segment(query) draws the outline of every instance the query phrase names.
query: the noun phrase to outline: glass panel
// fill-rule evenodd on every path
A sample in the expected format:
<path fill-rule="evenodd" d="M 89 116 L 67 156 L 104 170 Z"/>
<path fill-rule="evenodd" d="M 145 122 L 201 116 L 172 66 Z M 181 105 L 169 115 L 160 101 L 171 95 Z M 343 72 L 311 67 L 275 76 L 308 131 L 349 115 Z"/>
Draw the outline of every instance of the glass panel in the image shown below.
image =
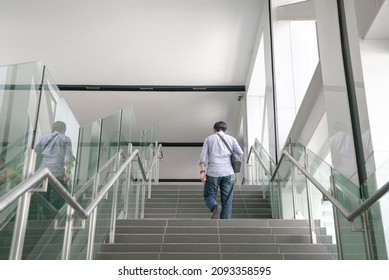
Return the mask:
<path fill-rule="evenodd" d="M 94 238 L 93 250 L 94 254 L 98 253 L 102 244 L 106 242 L 108 232 L 109 234 L 111 220 L 112 206 L 114 187 L 112 187 L 104 198 L 97 207 L 96 218 L 96 224 Z M 104 166 L 100 173 L 99 171 L 99 178 L 104 180 L 99 181 L 96 176 L 97 184 L 96 186 L 93 179 L 78 192 L 77 197 L 85 209 L 98 194 L 106 184 L 104 177 L 100 175 L 105 174 L 112 174 L 115 170 L 115 161 L 110 161 L 110 163 Z M 91 230 L 90 225 L 92 217 L 87 218 L 85 221 L 85 228 L 75 231 L 71 248 L 71 259 L 86 259 L 87 255 L 88 232 Z M 76 219 L 76 225 L 82 224 L 82 219 Z"/>
<path fill-rule="evenodd" d="M 125 152 L 125 157 L 130 156 L 127 152 L 127 144 L 132 142 L 133 146 L 133 151 L 139 147 L 139 141 L 141 138 L 140 130 L 139 130 L 133 107 L 123 110 L 122 119 L 122 139 L 124 139 L 121 144 L 121 146 Z M 119 189 L 119 198 L 127 199 L 126 198 L 125 194 L 128 190 L 128 209 L 127 218 L 135 218 L 136 192 L 136 183 L 137 173 L 139 168 L 137 162 L 133 161 L 131 165 L 130 176 L 130 183 L 127 191 L 123 181 L 123 187 Z M 122 210 L 119 207 L 125 201 L 121 201 L 118 205 L 118 210 Z"/>
<path fill-rule="evenodd" d="M 41 82 L 43 66 L 38 62 L 36 63 L 31 63 L 3 66 L 0 67 L 0 157 L 3 162 L 1 168 L 0 195 L 20 183 L 22 176 L 26 150 L 31 146 L 36 119 L 37 109 L 37 105 L 39 97 L 39 86 Z"/>
<path fill-rule="evenodd" d="M 121 132 L 119 142 L 120 140 L 120 145 L 119 145 L 123 152 L 126 157 L 129 156 L 128 151 L 128 144 L 133 142 L 135 132 L 134 132 L 137 128 L 136 129 L 136 124 L 134 120 L 134 111 L 132 107 L 122 111 L 121 126 Z"/>
<path fill-rule="evenodd" d="M 74 153 L 76 153 L 78 140 L 79 126 L 77 121 L 46 67 L 43 73 L 43 83 L 41 87 L 41 96 L 39 106 L 36 133 L 33 146 L 37 153 L 37 158 L 42 158 L 37 164 L 36 168 L 47 167 L 58 180 L 71 192 L 73 187 L 75 160 Z M 66 207 L 62 198 L 49 186 L 45 192 L 39 184 L 36 192 L 32 193 L 29 214 L 29 220 L 27 225 L 26 236 L 23 253 L 23 259 L 61 259 L 64 231 L 64 223 L 66 219 Z M 70 163 L 70 173 L 65 173 L 65 166 Z"/>
<path fill-rule="evenodd" d="M 281 184 L 278 182 L 281 181 L 277 179 L 273 182 L 270 182 L 271 190 L 270 188 L 271 200 L 270 200 L 272 212 L 272 217 L 278 219 L 282 219 L 282 206 L 280 202 L 281 202 Z"/>
<path fill-rule="evenodd" d="M 94 177 L 98 170 L 98 159 L 100 143 L 101 125 L 101 120 L 99 120 L 80 128 L 80 135 L 78 145 L 77 164 L 75 186 L 74 192 L 76 193 L 81 187 Z"/>
<path fill-rule="evenodd" d="M 31 146 L 33 140 L 35 127 L 38 102 L 40 93 L 39 86 L 42 80 L 43 65 L 39 62 L 0 66 L 0 196 L 4 195 L 8 191 L 16 186 L 22 181 L 23 172 L 25 168 L 26 152 Z M 11 245 L 14 225 L 13 221 L 17 210 L 17 201 L 16 201 L 0 213 L 0 252 L 0 259 L 8 259 Z M 31 239 L 31 234 L 28 233 L 26 237 L 28 243 Z M 29 249 L 25 249 L 23 257 L 27 254 Z"/>
<path fill-rule="evenodd" d="M 156 135 L 157 133 L 157 125 L 153 125 L 149 128 L 144 130 L 143 133 L 140 143 L 140 148 L 141 154 L 140 152 L 141 157 L 145 162 L 145 170 L 147 171 L 149 168 L 149 164 L 151 164 L 151 160 L 153 156 L 153 147 L 155 147 L 155 143 L 157 139 Z"/>
<path fill-rule="evenodd" d="M 256 138 L 255 142 L 254 147 L 259 154 L 259 155 L 267 170 L 272 174 L 276 166 L 275 160 L 270 156 L 270 155 L 264 148 Z"/>
<path fill-rule="evenodd" d="M 371 228 L 369 232 L 370 238 L 373 240 L 372 245 L 372 252 L 376 260 L 377 259 L 388 259 L 389 245 L 389 195 L 387 192 L 379 201 L 372 206 L 370 210 L 367 214 L 368 223 Z M 383 165 L 379 167 L 377 171 L 369 178 L 365 184 L 366 188 L 370 190 L 376 189 L 380 188 L 389 182 L 389 161 L 386 161 Z"/>
<path fill-rule="evenodd" d="M 119 151 L 120 132 L 121 116 L 121 112 L 117 113 L 102 119 L 101 125 L 102 124 L 100 145 L 99 160 L 99 169 L 110 159 Z"/>
<path fill-rule="evenodd" d="M 353 230 L 352 227 L 362 229 L 361 219 L 357 218 L 352 225 L 345 217 L 332 207 L 330 202 L 311 184 L 312 195 L 311 199 L 313 214 L 315 221 L 315 225 L 321 227 L 315 229 L 316 234 L 320 233 L 320 228 L 325 229 L 328 235 L 330 235 L 334 244 L 340 242 L 344 259 L 365 259 L 366 257 L 363 232 L 360 230 Z M 332 194 L 349 213 L 356 209 L 360 203 L 360 188 L 354 184 L 316 155 L 298 143 L 293 143 L 292 148 L 294 158 L 299 160 L 300 164 L 308 167 L 307 170 L 324 188 Z M 336 227 L 341 239 L 340 241 L 336 239 L 337 234 Z M 303 155 L 306 150 L 306 157 Z M 304 164 L 304 157 L 307 162 Z M 328 243 L 324 238 L 324 243 Z"/>
<path fill-rule="evenodd" d="M 37 130 L 36 141 L 34 142 L 35 146 L 43 136 L 51 134 L 55 130 L 54 125 L 55 122 L 63 122 L 65 125 L 65 134 L 70 142 L 70 146 L 66 150 L 73 155 L 77 155 L 78 149 L 79 132 L 80 128 L 79 124 L 51 75 L 48 69 L 45 66 L 43 78 L 42 93 L 39 107 L 39 111 L 37 125 Z M 71 176 L 68 182 L 68 190 L 72 193 L 75 171 L 75 161 L 73 161 L 70 174 Z M 56 176 L 55 172 L 49 167 L 50 171 Z M 36 166 L 37 169 L 44 166 Z"/>
<path fill-rule="evenodd" d="M 278 190 L 275 190 L 275 194 L 273 191 L 272 200 L 272 208 L 277 209 L 277 204 L 279 209 L 275 211 L 279 213 L 279 218 L 286 219 L 290 219 L 294 218 L 294 213 L 295 213 L 294 209 L 292 184 L 291 175 L 291 167 L 290 163 L 286 161 L 282 161 L 279 166 L 278 171 L 275 177 L 277 181 L 272 181 L 278 185 Z"/>
<path fill-rule="evenodd" d="M 115 157 L 120 148 L 127 148 L 128 143 L 140 138 L 134 114 L 131 108 L 90 124 L 81 129 L 49 72 L 45 68 L 41 89 L 38 119 L 35 118 L 38 96 L 26 98 L 23 110 L 18 108 L 19 118 L 12 117 L 14 113 L 11 109 L 10 100 L 17 101 L 19 108 L 22 103 L 20 97 L 25 95 L 19 94 L 14 98 L 13 94 L 26 92 L 36 94 L 35 90 L 40 88 L 34 84 L 28 87 L 26 83 L 7 85 L 8 72 L 23 74 L 20 69 L 6 69 L 0 68 L 1 78 L 4 83 L 1 88 L 0 95 L 1 114 L 18 121 L 14 126 L 5 122 L 1 122 L 1 128 L 7 131 L 8 137 L 5 133 L 1 134 L 4 150 L 4 163 L 0 162 L 0 179 L 5 173 L 7 181 L 3 183 L 0 191 L 4 192 L 8 189 L 11 171 L 7 156 L 11 156 L 14 150 L 8 146 L 8 139 L 14 136 L 13 129 L 21 130 L 20 124 L 25 122 L 26 134 L 21 144 L 15 145 L 20 150 L 24 152 L 32 141 L 32 131 L 36 131 L 36 139 L 31 146 L 38 147 L 40 140 L 52 132 L 52 124 L 59 120 L 65 122 L 67 139 L 64 143 L 70 143 L 70 149 L 73 154 L 77 154 L 77 165 L 73 165 L 69 191 L 72 191 L 74 196 L 85 209 L 107 183 L 111 176 L 117 169 Z M 23 254 L 23 259 L 61 259 L 64 246 L 64 234 L 67 206 L 56 208 L 52 200 L 53 196 L 47 197 L 48 193 L 39 187 L 31 196 L 31 200 Z M 123 174 L 117 186 L 111 188 L 97 209 L 96 231 L 94 237 L 94 253 L 98 252 L 101 244 L 105 242 L 110 228 L 110 218 L 112 210 L 112 203 L 116 190 L 118 199 L 117 216 L 121 216 L 126 196 L 125 174 Z M 86 253 L 90 219 L 83 221 L 77 218 L 73 226 L 72 236 L 71 259 L 86 259 Z M 1 259 L 7 259 L 12 238 L 13 225 L 10 221 L 15 216 L 16 202 L 0 214 L 0 235 L 2 242 Z M 133 175 L 130 187 L 131 215 L 134 216 L 134 206 L 135 178 Z M 153 126 L 144 138 L 144 143 L 155 143 L 156 137 L 156 131 Z M 20 112 L 27 112 L 24 121 L 20 121 L 22 115 Z M 139 169 L 133 165 L 131 174 Z M 31 129 L 36 123 L 38 128 Z M 30 75 L 29 82 L 34 81 Z M 18 79 L 12 77 L 13 83 Z M 99 170 L 98 176 L 94 175 Z"/>
<path fill-rule="evenodd" d="M 65 223 L 67 215 L 66 214 L 66 210 L 67 206 L 65 206 L 58 211 L 48 203 L 47 199 L 43 197 L 42 193 L 34 193 L 32 196 L 30 210 L 28 225 L 27 224 L 26 239 L 24 244 L 23 259 L 34 260 L 60 260 L 62 256 Z"/>

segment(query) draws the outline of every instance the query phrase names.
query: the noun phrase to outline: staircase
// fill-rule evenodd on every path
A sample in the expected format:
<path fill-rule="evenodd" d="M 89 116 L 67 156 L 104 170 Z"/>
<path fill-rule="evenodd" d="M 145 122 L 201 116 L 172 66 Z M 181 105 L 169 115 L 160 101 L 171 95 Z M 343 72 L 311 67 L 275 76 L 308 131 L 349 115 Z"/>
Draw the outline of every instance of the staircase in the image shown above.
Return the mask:
<path fill-rule="evenodd" d="M 317 238 L 323 243 L 311 245 L 308 225 L 302 220 L 279 220 L 271 218 L 271 207 L 257 186 L 236 186 L 234 190 L 233 211 L 233 219 L 227 220 L 210 220 L 211 213 L 204 204 L 202 196 L 202 185 L 155 185 L 152 191 L 152 198 L 146 200 L 145 211 L 145 219 L 139 219 L 117 220 L 115 244 L 104 244 L 95 259 L 102 260 L 171 260 L 186 259 L 209 260 L 213 259 L 220 260 L 236 259 L 245 260 L 305 260 L 309 259 L 326 260 L 337 259 L 336 249 L 331 237 L 326 235 L 324 228 L 320 229 L 321 234 Z"/>

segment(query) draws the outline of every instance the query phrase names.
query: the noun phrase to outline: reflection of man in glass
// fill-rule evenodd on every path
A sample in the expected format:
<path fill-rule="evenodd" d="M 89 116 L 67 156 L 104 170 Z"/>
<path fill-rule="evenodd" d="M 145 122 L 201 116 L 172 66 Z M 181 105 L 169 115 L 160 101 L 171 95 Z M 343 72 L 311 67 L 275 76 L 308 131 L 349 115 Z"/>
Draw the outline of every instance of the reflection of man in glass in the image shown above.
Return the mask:
<path fill-rule="evenodd" d="M 354 156 L 353 144 L 353 140 L 351 135 L 346 132 L 346 128 L 344 124 L 338 121 L 333 124 L 333 130 L 334 134 L 330 138 L 331 155 L 332 161 L 334 168 L 344 175 L 345 177 L 350 178 L 356 171 L 356 164 Z"/>
<path fill-rule="evenodd" d="M 39 167 L 47 167 L 56 178 L 62 183 L 65 188 L 68 188 L 67 183 L 70 177 L 71 168 L 72 164 L 75 159 L 72 153 L 72 146 L 71 139 L 65 135 L 66 129 L 66 124 L 61 121 L 57 121 L 53 124 L 52 133 L 42 137 L 36 145 L 35 150 L 38 156 L 42 157 L 41 163 Z M 60 209 L 64 203 L 63 198 L 49 185 L 47 191 L 44 196 L 55 208 Z"/>

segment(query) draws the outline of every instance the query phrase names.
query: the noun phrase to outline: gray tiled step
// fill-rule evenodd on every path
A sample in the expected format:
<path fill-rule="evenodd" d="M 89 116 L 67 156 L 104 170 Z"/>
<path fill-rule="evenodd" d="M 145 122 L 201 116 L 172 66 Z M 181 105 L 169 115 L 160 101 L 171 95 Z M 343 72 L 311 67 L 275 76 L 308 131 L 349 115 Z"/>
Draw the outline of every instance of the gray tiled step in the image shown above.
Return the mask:
<path fill-rule="evenodd" d="M 326 254 L 333 251 L 335 245 L 313 244 L 278 244 L 274 243 L 258 244 L 242 244 L 238 243 L 230 244 L 217 243 L 201 244 L 174 243 L 168 244 L 119 244 L 106 244 L 101 252 L 211 252 L 232 253 L 236 252 L 255 253 L 259 252 L 264 253 L 282 253 L 286 254 L 299 253 L 308 254 L 306 253 L 317 254 Z"/>
<path fill-rule="evenodd" d="M 196 208 L 201 209 L 206 208 L 205 204 L 203 201 L 196 203 L 176 203 L 160 202 L 156 203 L 146 202 L 145 207 L 146 208 Z M 268 203 L 242 203 L 236 202 L 231 205 L 233 205 L 233 209 L 238 208 L 249 208 L 247 209 L 256 208 L 271 209 Z"/>
<path fill-rule="evenodd" d="M 329 245 L 311 245 L 308 224 L 303 220 L 274 220 L 271 216 L 271 209 L 268 201 L 263 198 L 263 192 L 259 191 L 257 187 L 236 186 L 234 191 L 233 210 L 233 219 L 227 220 L 210 220 L 211 212 L 205 207 L 202 195 L 203 185 L 196 186 L 153 186 L 152 199 L 146 199 L 145 214 L 146 219 L 134 220 L 117 220 L 115 244 L 105 244 L 97 259 L 133 259 L 137 260 L 146 259 L 203 259 L 207 260 L 216 259 L 262 259 L 266 260 L 301 259 L 332 259 L 333 255 L 327 251 L 334 251 Z M 318 238 L 330 242 L 331 238 L 324 235 L 325 230 L 321 229 Z"/>
<path fill-rule="evenodd" d="M 99 260 L 179 260 L 248 260 L 332 260 L 336 259 L 336 256 L 332 254 L 292 254 L 270 253 L 233 253 L 229 254 L 225 253 L 100 253 L 97 258 Z"/>
<path fill-rule="evenodd" d="M 327 253 L 328 254 L 273 254 L 251 253 L 253 254 L 237 253 L 233 253 L 231 254 L 222 254 L 222 259 L 225 260 L 333 260 L 337 259 L 336 255 Z"/>
<path fill-rule="evenodd" d="M 146 199 L 144 218 L 156 218 L 161 219 L 165 218 L 176 219 L 180 219 L 184 218 L 191 219 L 196 218 L 205 219 L 209 219 L 211 214 L 204 204 L 203 197 L 203 184 L 198 185 L 182 186 L 181 185 L 171 186 L 155 185 L 152 189 L 151 198 Z M 272 217 L 271 207 L 267 199 L 264 199 L 262 189 L 256 186 L 242 186 L 236 185 L 234 189 L 233 210 L 233 219 L 266 219 Z M 220 201 L 220 195 L 216 198 Z"/>
<path fill-rule="evenodd" d="M 297 227 L 308 228 L 307 223 L 303 220 L 289 220 L 267 219 L 258 220 L 244 219 L 235 220 L 233 219 L 227 220 L 195 219 L 176 219 L 172 220 L 168 219 L 154 219 L 125 219 L 117 220 L 116 223 L 117 226 L 203 226 L 210 227 L 208 226 L 231 227 L 262 227 L 283 228 L 288 227 L 293 228 Z"/>
<path fill-rule="evenodd" d="M 311 244 L 311 239 L 309 235 L 290 235 L 286 234 L 284 235 L 262 234 L 189 234 L 123 234 L 117 233 L 115 236 L 115 243 L 206 243 L 247 244 L 275 243 L 280 244 L 300 243 Z M 330 237 L 326 237 L 322 236 L 322 241 L 326 243 L 330 243 Z"/>
<path fill-rule="evenodd" d="M 330 254 L 332 253 L 324 254 L 319 254 L 313 253 L 315 254 L 300 253 L 302 254 L 284 254 L 284 259 L 287 260 L 337 260 L 338 258 L 336 254 Z"/>
<path fill-rule="evenodd" d="M 159 260 L 159 253 L 99 253 L 96 258 L 96 260 Z"/>
<path fill-rule="evenodd" d="M 191 199 L 189 198 L 196 199 L 202 199 L 203 195 L 202 191 L 200 192 L 183 193 L 165 192 L 152 192 L 151 196 L 152 197 L 147 199 L 169 198 L 174 198 Z M 245 199 L 255 199 L 253 198 L 260 199 L 265 199 L 262 194 L 253 192 L 247 192 L 245 193 L 234 193 L 233 196 L 234 198 Z M 216 195 L 219 196 L 221 195 Z"/>
<path fill-rule="evenodd" d="M 145 213 L 210 213 L 210 210 L 204 206 L 204 207 L 200 208 L 198 207 L 188 208 L 190 207 L 184 208 L 173 208 L 175 207 L 167 208 L 148 208 L 150 207 L 145 208 Z M 233 207 L 233 212 L 234 214 L 241 213 L 248 213 L 257 214 L 264 213 L 271 214 L 271 209 L 265 208 L 245 208 Z"/>
<path fill-rule="evenodd" d="M 189 219 L 196 218 L 208 219 L 210 218 L 210 214 L 200 213 L 176 213 L 178 214 L 170 213 L 156 213 L 154 214 L 150 213 L 146 213 L 144 218 L 157 218 L 164 219 L 168 218 L 173 219 L 180 219 L 185 218 Z M 233 219 L 262 219 L 271 218 L 271 215 L 266 213 L 264 214 L 241 214 L 237 213 L 239 214 L 233 214 Z"/>
<path fill-rule="evenodd" d="M 309 235 L 309 228 L 279 228 L 257 227 L 245 227 L 241 228 L 227 227 L 218 227 L 220 228 L 212 227 L 165 227 L 161 226 L 145 227 L 120 226 L 116 228 L 116 233 L 121 234 L 155 234 L 153 233 L 161 234 L 165 233 L 170 234 L 271 234 L 280 235 L 284 234 L 295 235 Z"/>

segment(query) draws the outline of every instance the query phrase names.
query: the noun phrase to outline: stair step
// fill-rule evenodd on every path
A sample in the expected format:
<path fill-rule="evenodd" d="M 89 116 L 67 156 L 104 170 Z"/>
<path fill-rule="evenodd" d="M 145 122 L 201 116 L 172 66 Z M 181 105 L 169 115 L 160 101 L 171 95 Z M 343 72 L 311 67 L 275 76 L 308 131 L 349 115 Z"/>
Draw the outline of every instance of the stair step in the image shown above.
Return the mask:
<path fill-rule="evenodd" d="M 114 260 L 127 259 L 140 260 L 144 259 L 175 260 L 179 259 L 186 260 L 202 259 L 207 260 L 262 260 L 302 260 L 307 259 L 328 260 L 337 259 L 336 248 L 332 241 L 330 236 L 325 235 L 325 229 L 317 228 L 318 239 L 325 243 L 317 244 L 311 244 L 310 231 L 306 220 L 280 220 L 269 217 L 259 219 L 247 218 L 237 218 L 225 220 L 221 219 L 215 220 L 210 219 L 210 213 L 201 203 L 196 213 L 187 213 L 188 217 L 193 214 L 193 218 L 180 218 L 180 215 L 185 215 L 186 210 L 176 209 L 171 211 L 172 218 L 162 218 L 170 213 L 150 213 L 153 217 L 141 219 L 117 220 L 116 227 L 115 244 L 105 244 L 96 258 L 101 260 L 110 259 Z M 169 208 L 153 208 L 162 211 Z M 240 213 L 236 210 L 234 217 Z"/>
<path fill-rule="evenodd" d="M 211 214 L 205 205 L 203 198 L 203 184 L 197 184 L 193 185 L 177 185 L 173 186 L 165 185 L 156 185 L 152 187 L 151 198 L 146 199 L 144 218 L 161 218 L 180 219 L 184 218 L 191 219 L 196 218 L 205 219 L 209 219 Z M 261 188 L 257 186 L 243 186 L 237 185 L 234 187 L 233 210 L 233 218 L 238 219 L 264 219 L 271 218 L 272 214 L 271 208 L 268 200 L 263 197 L 263 192 Z M 216 197 L 220 202 L 220 195 Z"/>

